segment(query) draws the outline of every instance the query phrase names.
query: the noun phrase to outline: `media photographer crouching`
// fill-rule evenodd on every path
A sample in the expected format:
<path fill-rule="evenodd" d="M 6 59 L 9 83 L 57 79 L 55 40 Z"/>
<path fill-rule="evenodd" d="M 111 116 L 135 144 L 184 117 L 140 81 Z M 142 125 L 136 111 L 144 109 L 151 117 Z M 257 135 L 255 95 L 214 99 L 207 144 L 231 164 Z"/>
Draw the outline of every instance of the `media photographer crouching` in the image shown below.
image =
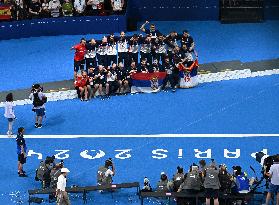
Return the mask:
<path fill-rule="evenodd" d="M 40 162 L 40 164 L 38 168 L 36 169 L 36 173 L 35 180 L 37 181 L 41 181 L 42 183 L 42 189 L 50 187 L 55 188 L 57 181 L 57 179 L 60 174 L 60 169 L 63 168 L 63 164 L 64 164 L 63 160 L 56 164 L 54 160 L 55 160 L 55 156 L 50 156 L 52 157 L 47 156 L 45 160 Z"/>
<path fill-rule="evenodd" d="M 50 156 L 52 157 L 47 156 L 45 160 L 40 162 L 40 164 L 38 168 L 36 169 L 36 173 L 35 180 L 37 181 L 41 181 L 42 185 L 42 189 L 49 188 L 51 188 L 56 189 L 58 178 L 61 174 L 61 170 L 64 166 L 64 163 L 62 159 L 59 163 L 55 163 L 55 156 Z M 53 193 L 49 195 L 49 201 L 51 202 L 55 201 L 55 193 Z"/>
<path fill-rule="evenodd" d="M 113 182 L 112 177 L 113 176 L 115 175 L 115 167 L 111 157 L 105 161 L 105 165 L 104 166 L 100 166 L 97 172 L 97 184 L 100 185 L 104 185 L 111 184 Z"/>
<path fill-rule="evenodd" d="M 45 115 L 45 103 L 47 102 L 47 98 L 43 93 L 43 87 L 40 86 L 40 84 L 34 84 L 32 87 L 30 96 L 28 97 L 33 101 L 33 105 L 32 112 L 33 110 L 36 114 L 35 123 L 35 128 L 42 128 L 42 120 Z"/>

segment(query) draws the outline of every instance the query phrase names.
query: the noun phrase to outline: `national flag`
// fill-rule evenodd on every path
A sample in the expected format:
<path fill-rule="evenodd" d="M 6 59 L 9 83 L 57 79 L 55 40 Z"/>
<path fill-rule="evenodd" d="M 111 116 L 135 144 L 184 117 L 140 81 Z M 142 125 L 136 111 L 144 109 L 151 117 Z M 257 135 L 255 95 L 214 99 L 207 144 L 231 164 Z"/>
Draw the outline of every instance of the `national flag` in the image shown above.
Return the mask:
<path fill-rule="evenodd" d="M 11 7 L 8 5 L 0 5 L 0 20 L 10 20 L 11 18 Z"/>
<path fill-rule="evenodd" d="M 132 80 L 132 82 L 131 93 L 135 93 L 140 92 L 148 93 L 159 92 L 164 80 L 166 76 L 166 73 L 164 72 L 156 72 L 152 73 L 135 73 L 131 76 Z"/>
<path fill-rule="evenodd" d="M 178 67 L 180 71 L 179 70 L 180 81 L 179 86 L 180 84 L 180 88 L 189 88 L 197 86 L 198 84 L 197 70 L 199 65 L 198 62 L 197 58 L 191 65 L 190 67 L 186 67 L 182 64 L 181 63 Z"/>

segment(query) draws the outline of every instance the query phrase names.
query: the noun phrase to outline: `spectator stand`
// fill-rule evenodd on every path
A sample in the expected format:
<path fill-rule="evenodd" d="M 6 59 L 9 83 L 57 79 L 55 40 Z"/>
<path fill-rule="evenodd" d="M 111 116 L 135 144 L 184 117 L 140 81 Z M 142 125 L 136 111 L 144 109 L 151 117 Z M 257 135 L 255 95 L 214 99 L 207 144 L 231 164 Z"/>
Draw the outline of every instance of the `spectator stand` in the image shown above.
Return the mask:
<path fill-rule="evenodd" d="M 73 17 L 61 17 L 57 18 L 37 19 L 17 21 L 8 22 L 4 22 L 0 23 L 0 40 L 16 39 L 20 38 L 33 37 L 45 36 L 66 35 L 88 34 L 105 33 L 110 33 L 119 32 L 126 29 L 126 15 L 120 15 L 114 16 L 95 16 Z"/>
<path fill-rule="evenodd" d="M 139 182 L 133 182 L 131 183 L 111 184 L 110 185 L 90 186 L 80 187 L 76 187 L 66 188 L 66 191 L 69 193 L 82 193 L 83 195 L 83 203 L 86 204 L 87 202 L 87 193 L 89 192 L 103 190 L 111 191 L 112 197 L 113 195 L 113 191 L 119 189 L 137 188 L 137 194 L 139 195 L 140 186 Z M 51 194 L 55 192 L 55 189 L 48 188 L 46 189 L 42 189 L 28 190 L 29 198 L 29 205 L 33 202 L 31 201 L 33 201 L 31 196 L 36 195 L 38 195 Z"/>

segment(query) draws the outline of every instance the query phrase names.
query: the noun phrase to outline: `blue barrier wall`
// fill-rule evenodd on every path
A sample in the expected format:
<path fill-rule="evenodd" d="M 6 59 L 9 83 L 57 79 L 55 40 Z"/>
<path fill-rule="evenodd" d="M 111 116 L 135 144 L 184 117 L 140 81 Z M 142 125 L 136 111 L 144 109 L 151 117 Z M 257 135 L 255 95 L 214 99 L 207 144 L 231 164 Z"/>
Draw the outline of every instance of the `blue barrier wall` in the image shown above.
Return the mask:
<path fill-rule="evenodd" d="M 66 17 L 47 19 L 38 19 L 21 21 L 9 22 L 2 22 L 0 25 L 0 40 L 13 39 L 17 38 L 32 37 L 42 36 L 59 35 L 68 35 L 83 34 L 106 33 L 119 32 L 126 29 L 126 16 L 97 16 L 99 17 L 91 16 L 86 17 Z"/>
<path fill-rule="evenodd" d="M 158 21 L 163 20 L 173 21 L 178 20 L 219 20 L 219 0 L 151 0 L 129 0 L 129 8 L 128 15 L 129 17 L 138 19 L 139 21 L 150 20 L 154 20 Z M 265 19 L 279 19 L 279 0 L 265 0 Z"/>
<path fill-rule="evenodd" d="M 129 17 L 136 18 L 140 20 L 218 20 L 219 14 L 219 0 L 160 0 L 129 0 L 129 11 L 128 13 Z"/>
<path fill-rule="evenodd" d="M 269 20 L 279 19 L 279 0 L 265 0 L 265 19 L 271 19 Z"/>

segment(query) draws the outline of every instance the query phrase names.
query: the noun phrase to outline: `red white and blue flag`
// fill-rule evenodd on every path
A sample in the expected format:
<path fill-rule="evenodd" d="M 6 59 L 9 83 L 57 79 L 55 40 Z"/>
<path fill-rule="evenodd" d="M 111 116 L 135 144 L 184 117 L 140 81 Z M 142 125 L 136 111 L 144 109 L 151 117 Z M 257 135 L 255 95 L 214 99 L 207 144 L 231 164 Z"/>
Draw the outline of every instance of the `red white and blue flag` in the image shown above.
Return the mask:
<path fill-rule="evenodd" d="M 192 64 L 190 67 L 185 67 L 185 66 L 181 64 L 178 66 L 179 70 L 179 74 L 180 78 L 179 87 L 182 88 L 190 88 L 194 87 L 198 85 L 198 79 L 197 75 L 198 65 L 199 67 L 197 58 Z"/>
<path fill-rule="evenodd" d="M 165 72 L 155 72 L 153 73 L 136 73 L 131 76 L 132 80 L 131 94 L 132 93 L 136 93 L 140 92 L 149 93 L 159 92 L 163 83 L 164 78 L 165 80 L 166 74 Z"/>

